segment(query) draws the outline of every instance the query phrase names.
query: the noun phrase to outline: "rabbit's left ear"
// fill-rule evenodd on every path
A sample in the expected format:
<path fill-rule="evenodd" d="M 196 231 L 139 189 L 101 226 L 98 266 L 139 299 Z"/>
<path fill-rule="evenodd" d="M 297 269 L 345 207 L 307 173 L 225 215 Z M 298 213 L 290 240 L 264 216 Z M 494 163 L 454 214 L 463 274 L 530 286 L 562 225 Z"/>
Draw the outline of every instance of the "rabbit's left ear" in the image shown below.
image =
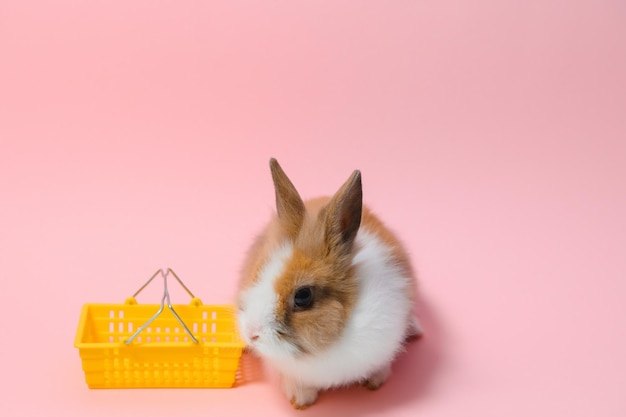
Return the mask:
<path fill-rule="evenodd" d="M 276 207 L 279 221 L 287 233 L 290 238 L 295 239 L 299 232 L 304 220 L 305 208 L 303 201 L 298 192 L 275 158 L 270 159 L 270 167 L 274 184 L 276 197 Z"/>
<path fill-rule="evenodd" d="M 351 176 L 342 186 L 332 198 L 326 207 L 326 235 L 327 241 L 330 247 L 341 251 L 345 253 L 350 252 L 353 243 L 361 223 L 362 209 L 362 192 L 361 173 L 357 169 Z"/>

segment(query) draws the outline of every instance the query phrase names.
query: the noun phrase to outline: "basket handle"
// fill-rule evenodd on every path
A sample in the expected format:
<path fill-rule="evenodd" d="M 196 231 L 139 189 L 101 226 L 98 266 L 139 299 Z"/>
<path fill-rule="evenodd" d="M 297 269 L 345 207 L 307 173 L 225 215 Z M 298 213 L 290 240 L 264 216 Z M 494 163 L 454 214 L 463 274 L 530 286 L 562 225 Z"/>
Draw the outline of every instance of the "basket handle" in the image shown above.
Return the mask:
<path fill-rule="evenodd" d="M 187 326 L 174 309 L 171 303 L 167 283 L 167 277 L 171 274 L 192 298 L 192 303 L 196 305 L 201 304 L 200 300 L 196 298 L 193 294 L 171 268 L 168 268 L 167 272 L 164 272 L 162 268 L 155 272 L 147 282 L 135 292 L 133 296 L 127 300 L 127 303 L 132 304 L 136 304 L 135 297 L 153 281 L 157 276 L 161 275 L 163 278 L 164 292 L 160 303 L 160 307 L 156 313 L 141 326 L 137 330 L 137 331 L 124 342 L 126 345 L 130 345 L 135 338 L 159 316 L 163 312 L 165 305 L 165 301 L 167 301 L 167 306 L 177 320 L 191 339 L 195 344 L 199 343 L 198 339 L 194 336 Z"/>

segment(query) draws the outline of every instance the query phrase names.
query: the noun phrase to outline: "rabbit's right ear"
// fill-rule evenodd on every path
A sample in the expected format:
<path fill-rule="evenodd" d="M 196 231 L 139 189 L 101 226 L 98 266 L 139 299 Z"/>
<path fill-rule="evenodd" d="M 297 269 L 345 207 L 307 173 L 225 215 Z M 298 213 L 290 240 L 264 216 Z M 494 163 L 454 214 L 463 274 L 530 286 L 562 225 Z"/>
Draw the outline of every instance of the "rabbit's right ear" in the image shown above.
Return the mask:
<path fill-rule="evenodd" d="M 284 229 L 291 238 L 295 239 L 303 223 L 305 212 L 305 206 L 298 192 L 294 186 L 280 166 L 276 159 L 271 158 L 270 165 L 276 196 L 276 207 L 279 220 Z"/>

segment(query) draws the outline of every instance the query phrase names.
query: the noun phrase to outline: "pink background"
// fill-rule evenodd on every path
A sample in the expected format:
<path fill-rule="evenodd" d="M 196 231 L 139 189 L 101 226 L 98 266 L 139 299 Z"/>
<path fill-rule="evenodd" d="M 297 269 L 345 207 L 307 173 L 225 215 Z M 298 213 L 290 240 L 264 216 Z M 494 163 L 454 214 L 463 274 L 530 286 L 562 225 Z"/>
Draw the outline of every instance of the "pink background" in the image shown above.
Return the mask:
<path fill-rule="evenodd" d="M 335 191 L 355 167 L 363 170 L 365 199 L 405 241 L 418 269 L 422 291 L 420 311 L 428 334 L 399 357 L 390 383 L 374 394 L 358 387 L 325 394 L 305 415 L 488 416 L 626 416 L 626 4 L 622 1 L 236 1 L 57 1 L 3 1 L 0 5 L 0 260 L 2 270 L 0 415 L 138 416 L 269 415 L 294 415 L 272 378 L 262 373 L 234 390 L 87 390 L 73 340 L 82 303 L 124 301 L 156 268 L 172 267 L 206 303 L 231 302 L 245 248 L 273 210 L 273 195 L 267 162 L 276 156 L 306 198 Z M 140 297 L 140 302 L 156 302 L 155 292 Z M 175 291 L 176 301 L 187 303 L 185 295 Z"/>

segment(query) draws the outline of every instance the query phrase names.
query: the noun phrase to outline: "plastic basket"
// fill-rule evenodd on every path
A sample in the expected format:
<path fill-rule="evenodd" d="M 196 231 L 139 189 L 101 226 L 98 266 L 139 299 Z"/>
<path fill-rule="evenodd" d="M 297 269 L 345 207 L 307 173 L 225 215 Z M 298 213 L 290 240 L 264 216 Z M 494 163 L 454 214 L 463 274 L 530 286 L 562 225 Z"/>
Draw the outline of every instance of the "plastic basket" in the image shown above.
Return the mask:
<path fill-rule="evenodd" d="M 229 305 L 205 305 L 189 291 L 170 268 L 165 274 L 161 269 L 124 304 L 87 304 L 83 306 L 74 345 L 79 351 L 88 388 L 222 388 L 233 387 L 244 343 L 238 335 L 235 319 L 234 307 Z M 134 297 L 159 274 L 164 278 L 164 294 L 160 305 L 137 304 Z M 167 288 L 167 277 L 170 273 L 174 276 L 193 299 L 189 305 L 171 305 Z"/>

